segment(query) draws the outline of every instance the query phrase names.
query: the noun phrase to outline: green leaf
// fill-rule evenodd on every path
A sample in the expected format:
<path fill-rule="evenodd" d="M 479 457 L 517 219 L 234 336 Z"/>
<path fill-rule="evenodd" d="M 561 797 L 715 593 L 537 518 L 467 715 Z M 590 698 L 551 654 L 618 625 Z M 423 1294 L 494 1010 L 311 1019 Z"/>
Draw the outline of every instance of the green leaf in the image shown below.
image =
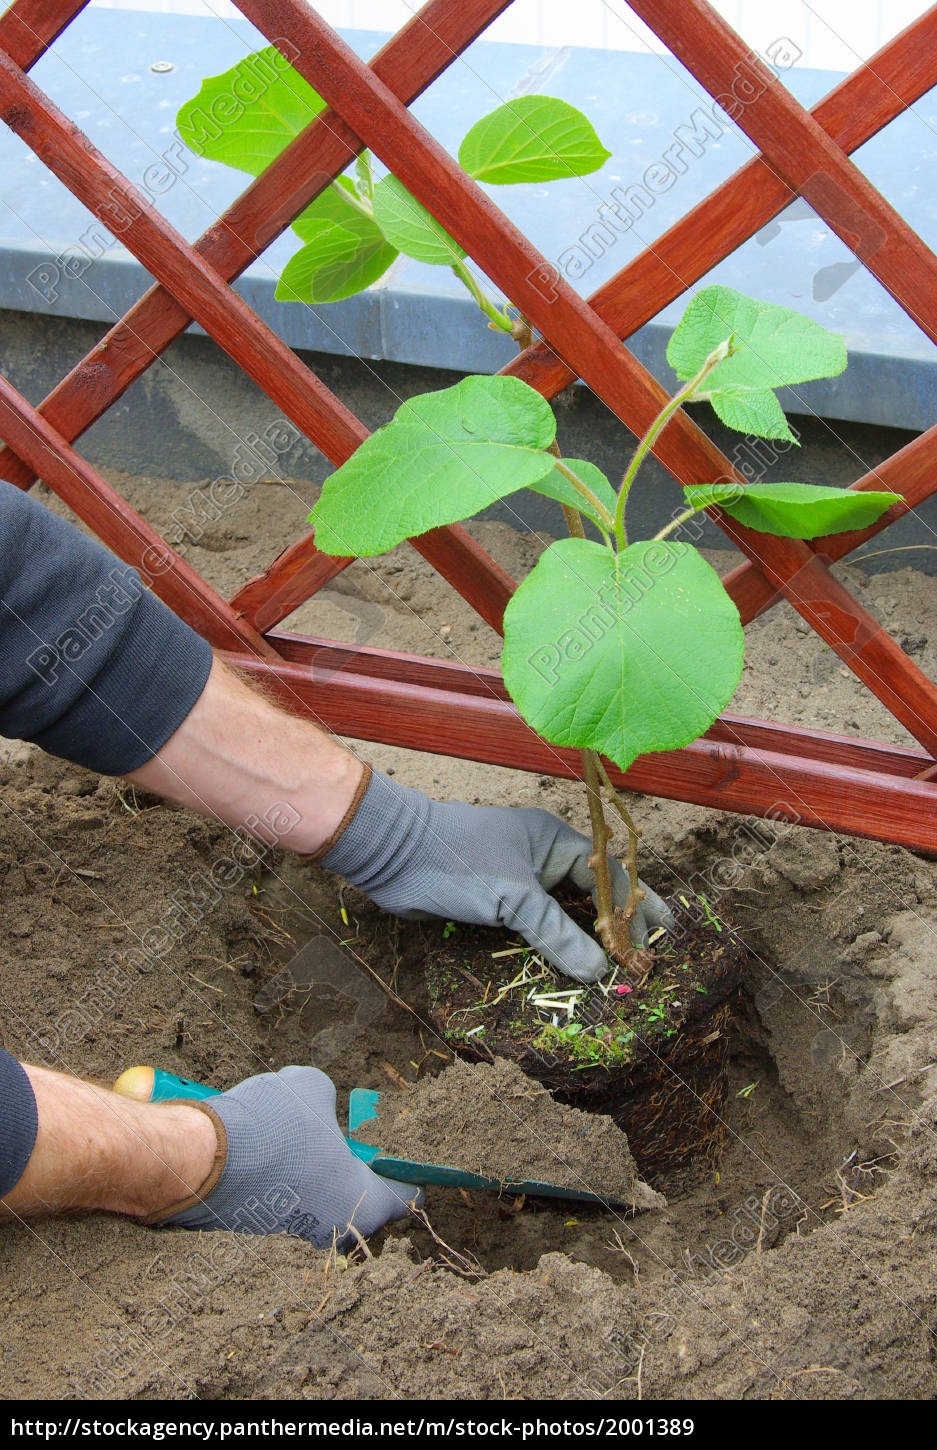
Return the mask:
<path fill-rule="evenodd" d="M 741 676 L 744 646 L 739 614 L 714 571 L 693 547 L 673 541 L 641 541 L 617 554 L 603 544 L 569 538 L 552 544 L 512 597 L 505 613 L 504 680 L 524 719 L 550 743 L 597 750 L 625 769 L 640 754 L 681 747 L 701 735 L 730 700 Z"/>
<path fill-rule="evenodd" d="M 748 297 L 728 287 L 719 285 L 705 288 L 692 299 L 668 345 L 667 358 L 680 380 L 686 383 L 698 373 L 709 356 L 721 343 L 732 340 L 733 353 L 711 371 L 699 396 L 708 397 L 721 420 L 733 428 L 761 436 L 796 441 L 772 390 L 781 386 L 839 374 L 846 367 L 847 355 L 842 339 L 796 311 Z"/>
<path fill-rule="evenodd" d="M 611 153 L 603 146 L 586 116 L 564 101 L 541 95 L 528 95 L 506 103 L 476 123 L 465 136 L 458 153 L 459 164 L 476 180 L 500 184 L 543 181 L 587 174 L 600 168 Z"/>
<path fill-rule="evenodd" d="M 716 367 L 707 380 L 707 390 L 730 385 L 761 390 L 839 374 L 846 367 L 847 355 L 842 339 L 810 319 L 790 309 L 754 299 L 723 285 L 706 287 L 692 299 L 668 345 L 667 359 L 683 382 L 693 377 L 718 345 L 733 336 L 736 351 Z"/>
<path fill-rule="evenodd" d="M 272 45 L 246 57 L 225 72 L 205 79 L 196 95 L 179 109 L 176 124 L 181 138 L 195 153 L 257 176 L 324 107 L 326 103 Z"/>
<path fill-rule="evenodd" d="M 856 490 L 799 483 L 774 483 L 743 486 L 726 483 L 722 484 L 686 486 L 685 493 L 690 504 L 717 504 L 740 523 L 755 530 L 789 538 L 809 539 L 865 527 L 874 522 L 902 496 L 893 493 Z"/>
<path fill-rule="evenodd" d="M 318 304 L 336 302 L 364 290 L 380 278 L 398 255 L 375 227 L 377 239 L 369 242 L 340 226 L 325 224 L 319 233 L 296 253 L 285 266 L 275 290 L 275 299 Z"/>
<path fill-rule="evenodd" d="M 349 177 L 342 176 L 329 186 L 297 216 L 292 225 L 292 230 L 304 240 L 313 240 L 320 234 L 323 224 L 338 225 L 350 231 L 359 231 L 364 235 L 381 234 L 372 219 L 364 215 L 357 203 L 357 192 Z"/>
<path fill-rule="evenodd" d="M 338 301 L 370 286 L 386 271 L 397 255 L 373 220 L 362 213 L 346 196 L 355 197 L 356 193 L 350 181 L 339 177 L 338 188 L 331 186 L 296 218 L 292 228 L 307 244 L 286 264 L 275 293 L 277 300 L 298 301 L 316 304 Z"/>
<path fill-rule="evenodd" d="M 769 389 L 747 389 L 731 385 L 715 390 L 708 398 L 718 418 L 728 426 L 741 432 L 771 439 L 781 439 L 796 443 L 797 439 L 791 429 L 775 394 Z"/>
<path fill-rule="evenodd" d="M 375 219 L 390 244 L 408 256 L 425 263 L 451 265 L 464 257 L 465 253 L 428 211 L 413 197 L 396 177 L 387 174 L 374 188 L 373 201 Z"/>
<path fill-rule="evenodd" d="M 404 539 L 465 518 L 518 489 L 532 486 L 554 469 L 554 457 L 546 452 L 555 437 L 555 419 L 551 407 L 537 391 L 516 378 L 470 376 L 449 389 L 424 394 L 403 404 L 391 422 L 367 439 L 347 462 L 326 480 L 319 500 L 308 519 L 316 529 L 316 547 L 324 552 L 341 555 L 372 555 L 389 550 Z"/>
<path fill-rule="evenodd" d="M 601 528 L 608 528 L 570 481 L 555 469 L 533 486 L 533 490 L 562 504 L 575 509 L 589 517 Z M 615 492 L 608 480 L 599 468 L 586 460 L 564 459 L 565 465 L 591 490 L 614 518 L 617 501 Z"/>

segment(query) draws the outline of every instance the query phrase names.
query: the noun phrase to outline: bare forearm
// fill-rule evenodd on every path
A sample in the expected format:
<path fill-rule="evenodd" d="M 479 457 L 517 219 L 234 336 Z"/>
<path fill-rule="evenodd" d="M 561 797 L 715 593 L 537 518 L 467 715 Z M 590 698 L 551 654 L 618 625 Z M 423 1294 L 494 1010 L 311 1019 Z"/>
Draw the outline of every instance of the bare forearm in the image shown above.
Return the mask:
<path fill-rule="evenodd" d="M 284 846 L 301 853 L 314 853 L 335 833 L 354 799 L 365 771 L 360 761 L 317 726 L 287 713 L 249 686 L 216 657 L 205 689 L 186 719 L 156 755 L 126 778 L 171 800 L 236 827 L 252 828 L 252 822 L 280 823 L 275 829 Z"/>
<path fill-rule="evenodd" d="M 38 1113 L 38 1135 L 24 1174 L 0 1204 L 0 1217 L 26 1218 L 55 1212 L 101 1210 L 143 1217 L 155 1214 L 195 1192 L 208 1177 L 218 1145 L 210 1119 L 196 1109 L 178 1103 L 142 1104 L 64 1074 L 26 1065 L 25 1070 L 33 1087 Z"/>

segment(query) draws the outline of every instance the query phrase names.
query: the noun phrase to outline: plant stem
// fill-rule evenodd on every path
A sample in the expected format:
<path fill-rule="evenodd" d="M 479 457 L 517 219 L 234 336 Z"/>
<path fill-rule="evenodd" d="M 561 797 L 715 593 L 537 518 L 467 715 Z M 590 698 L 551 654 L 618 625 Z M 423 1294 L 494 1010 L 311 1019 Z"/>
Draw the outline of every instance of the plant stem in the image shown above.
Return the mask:
<path fill-rule="evenodd" d="M 668 524 L 652 537 L 657 541 L 665 539 L 691 518 L 718 501 L 714 500 L 711 503 L 690 507 L 675 516 Z"/>
<path fill-rule="evenodd" d="M 628 495 L 637 472 L 644 460 L 671 419 L 683 404 L 691 400 L 697 390 L 713 370 L 733 352 L 733 339 L 729 338 L 710 353 L 698 373 L 677 392 L 662 409 L 639 442 L 623 478 L 619 492 L 615 518 L 615 532 L 620 544 L 624 537 L 624 513 Z"/>
<path fill-rule="evenodd" d="M 626 922 L 629 927 L 637 907 L 644 898 L 644 890 L 639 881 L 637 857 L 638 844 L 641 833 L 635 824 L 620 794 L 613 784 L 600 757 L 596 756 L 597 769 L 602 782 L 605 786 L 615 807 L 621 816 L 627 828 L 629 842 L 625 865 L 629 877 L 630 893 L 628 905 L 623 914 Z"/>
<path fill-rule="evenodd" d="M 513 333 L 514 322 L 504 313 L 500 312 L 478 285 L 463 259 L 457 258 L 451 263 L 451 270 L 467 288 L 478 306 L 488 318 L 492 326 L 507 333 Z"/>
<path fill-rule="evenodd" d="M 596 752 L 584 748 L 580 753 L 589 810 L 593 848 L 589 861 L 595 880 L 596 932 L 607 952 L 615 957 L 622 956 L 622 945 L 617 931 L 607 847 L 612 834 L 605 817 L 601 794 L 600 780 L 601 762 Z M 585 537 L 581 516 L 573 509 L 563 504 L 564 517 L 571 537 Z"/>
<path fill-rule="evenodd" d="M 374 186 L 371 156 L 369 150 L 363 150 L 359 155 L 356 162 L 356 173 L 359 179 L 363 183 L 366 197 L 369 202 L 373 202 Z M 356 191 L 361 195 L 361 188 L 356 185 Z"/>
<path fill-rule="evenodd" d="M 585 534 L 581 515 L 577 510 L 566 504 L 561 504 L 565 522 L 569 535 L 574 538 L 585 539 Z M 554 438 L 547 451 L 553 454 L 559 465 L 560 457 L 560 450 L 558 444 Z"/>
<path fill-rule="evenodd" d="M 557 457 L 556 468 L 579 492 L 605 526 L 607 533 L 611 534 L 614 528 L 614 519 L 605 506 L 592 491 L 561 459 Z"/>
<path fill-rule="evenodd" d="M 620 955 L 620 947 L 616 939 L 614 902 L 612 892 L 607 846 L 612 834 L 605 817 L 601 795 L 600 776 L 601 763 L 596 752 L 583 749 L 581 756 L 589 809 L 594 852 L 588 861 L 595 878 L 597 915 L 596 931 L 608 953 Z"/>
<path fill-rule="evenodd" d="M 332 190 L 346 203 L 369 220 L 373 220 L 373 209 L 367 201 L 355 191 L 341 187 L 337 181 L 332 181 L 330 185 Z"/>

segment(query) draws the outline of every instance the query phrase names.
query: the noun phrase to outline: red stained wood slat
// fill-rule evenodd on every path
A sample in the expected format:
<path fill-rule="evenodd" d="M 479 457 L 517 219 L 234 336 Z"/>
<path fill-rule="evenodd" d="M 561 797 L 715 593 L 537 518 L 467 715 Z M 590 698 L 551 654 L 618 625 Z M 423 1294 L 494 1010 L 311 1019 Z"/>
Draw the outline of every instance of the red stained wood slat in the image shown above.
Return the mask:
<path fill-rule="evenodd" d="M 276 659 L 276 650 L 234 614 L 229 605 L 208 586 L 198 573 L 50 427 L 6 379 L 0 376 L 0 434 L 39 472 L 52 489 L 126 562 L 138 569 L 157 594 L 178 614 L 218 647 L 250 652 L 252 657 Z"/>
<path fill-rule="evenodd" d="M 937 850 L 937 785 L 888 773 L 850 769 L 809 758 L 773 753 L 738 744 L 702 739 L 682 750 L 640 757 L 625 775 L 613 768 L 611 777 L 624 788 L 713 807 L 896 842 L 920 850 Z M 354 674 L 350 671 L 326 672 L 317 680 L 315 669 L 282 661 L 272 666 L 233 654 L 231 661 L 245 670 L 291 710 L 308 714 L 341 735 L 570 778 L 581 778 L 578 752 L 553 748 L 533 733 L 509 702 Z"/>
<path fill-rule="evenodd" d="M 0 45 L 22 69 L 28 70 L 87 4 L 89 0 L 17 0 L 0 17 Z"/>
<path fill-rule="evenodd" d="M 485 270 L 502 291 L 520 306 L 555 349 L 559 339 L 571 365 L 638 435 L 645 431 L 667 398 L 662 388 L 563 279 L 558 279 L 548 300 L 532 280 L 545 266 L 542 257 L 328 26 L 298 0 L 245 0 L 241 8 L 265 35 L 287 37 L 299 52 L 296 67 L 331 104 L 338 104 L 360 135 Z M 729 524 L 715 509 L 713 513 L 735 542 L 932 755 L 937 753 L 937 688 L 828 571 L 809 547 L 800 541 L 775 539 Z M 682 411 L 662 434 L 654 452 L 681 482 L 705 482 L 738 475 L 725 456 Z"/>
<path fill-rule="evenodd" d="M 264 573 L 250 580 L 230 601 L 235 610 L 262 632 L 273 628 L 347 567 L 354 560 L 321 554 L 315 548 L 314 533 L 309 532 L 277 557 Z M 452 524 L 410 539 L 410 543 L 457 591 L 496 632 L 503 633 L 503 614 L 515 586 L 513 579 L 469 533 L 462 525 Z"/>
<path fill-rule="evenodd" d="M 438 528 L 409 540 L 414 548 L 424 556 L 443 577 L 447 579 L 497 633 L 503 633 L 503 613 L 516 586 L 513 579 L 461 525 L 456 524 L 443 528 Z"/>
<path fill-rule="evenodd" d="M 804 758 L 839 767 L 846 771 L 870 771 L 912 779 L 918 778 L 933 762 L 924 752 L 841 735 L 836 733 L 739 716 L 727 711 L 706 733 L 706 739 L 796 758 Z"/>
<path fill-rule="evenodd" d="M 803 106 L 705 0 L 687 0 L 676 10 L 671 0 L 631 0 L 632 8 L 692 72 L 713 97 L 739 101 L 733 117 L 782 180 L 810 204 L 882 284 L 929 338 L 937 342 L 937 257 Z M 917 43 L 913 31 L 907 45 Z M 746 86 L 754 98 L 746 101 Z"/>
<path fill-rule="evenodd" d="M 230 600 L 231 608 L 262 634 L 282 621 L 295 609 L 344 570 L 353 559 L 322 554 L 307 545 L 307 536 L 282 551 L 264 573 L 249 580 Z"/>
<path fill-rule="evenodd" d="M 589 303 L 618 336 L 627 339 L 791 203 L 792 190 L 758 155 L 694 207 L 589 297 Z M 845 152 L 855 150 L 937 83 L 937 4 L 817 103 L 811 115 Z M 575 379 L 575 373 L 546 345 L 537 341 L 501 371 L 520 377 L 550 398 Z M 548 290 L 550 286 L 549 272 L 541 283 Z"/>
<path fill-rule="evenodd" d="M 850 153 L 928 91 L 937 80 L 937 5 L 931 5 L 850 75 L 844 78 L 812 112 L 815 119 L 845 152 Z"/>
<path fill-rule="evenodd" d="M 356 134 L 330 109 L 317 118 L 229 208 L 193 247 L 228 282 L 238 276 L 342 170 L 361 147 Z M 172 294 L 157 283 L 53 391 L 39 409 L 71 443 L 94 422 L 188 325 L 192 317 Z M 432 0 L 383 47 L 372 62 L 376 73 L 388 76 L 405 100 L 413 100 L 511 0 L 470 0 L 456 8 L 446 0 Z M 285 551 L 263 574 L 252 580 L 231 600 L 235 610 L 261 630 L 277 623 L 349 563 L 317 554 L 311 533 Z M 430 532 L 414 545 L 496 630 L 514 585 L 508 574 L 462 528 Z M 0 450 L 0 477 L 27 488 L 36 475 L 7 448 Z M 341 464 L 352 450 L 347 441 L 324 449 L 333 462 Z"/>
<path fill-rule="evenodd" d="M 376 680 L 389 680 L 419 688 L 441 689 L 452 694 L 510 700 L 499 670 L 469 666 L 452 659 L 436 659 L 362 645 L 350 645 L 278 630 L 269 636 L 279 655 L 290 663 L 313 667 L 320 678 L 342 671 Z M 706 733 L 706 738 L 787 755 L 801 755 L 854 770 L 870 770 L 914 779 L 934 764 L 931 757 L 918 750 L 882 744 L 803 727 L 758 720 L 726 712 Z"/>

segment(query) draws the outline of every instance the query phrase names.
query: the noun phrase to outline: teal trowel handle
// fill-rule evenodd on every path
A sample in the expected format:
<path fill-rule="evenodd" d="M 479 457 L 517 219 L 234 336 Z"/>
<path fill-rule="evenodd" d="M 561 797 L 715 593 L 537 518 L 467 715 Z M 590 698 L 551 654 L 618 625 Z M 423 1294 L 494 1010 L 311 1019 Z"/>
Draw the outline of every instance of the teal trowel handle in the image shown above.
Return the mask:
<path fill-rule="evenodd" d="M 114 1084 L 114 1090 L 120 1094 L 142 1102 L 162 1102 L 178 1098 L 207 1099 L 220 1094 L 218 1090 L 150 1066 L 135 1066 L 124 1071 Z"/>
<path fill-rule="evenodd" d="M 220 1095 L 221 1090 L 193 1081 L 159 1069 L 153 1069 L 154 1078 L 153 1089 L 150 1100 L 155 1102 L 168 1100 L 181 1097 L 201 1100 Z"/>

